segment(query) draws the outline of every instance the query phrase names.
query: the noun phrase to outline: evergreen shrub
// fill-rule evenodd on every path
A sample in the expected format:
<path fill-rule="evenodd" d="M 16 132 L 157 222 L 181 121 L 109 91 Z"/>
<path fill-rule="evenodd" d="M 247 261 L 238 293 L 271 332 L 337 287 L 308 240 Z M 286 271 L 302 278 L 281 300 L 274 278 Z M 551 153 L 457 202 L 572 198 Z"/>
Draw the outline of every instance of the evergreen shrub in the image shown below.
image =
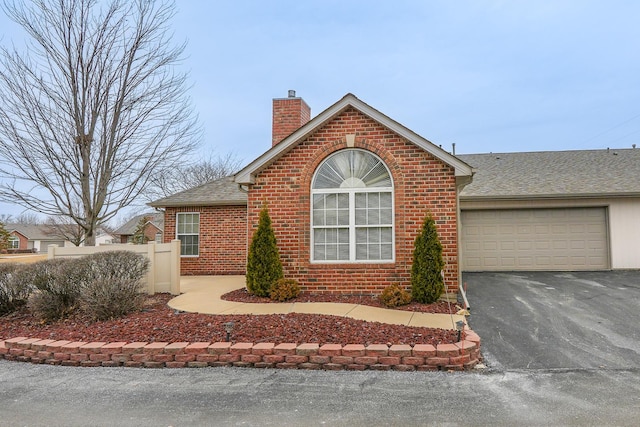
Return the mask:
<path fill-rule="evenodd" d="M 280 259 L 275 235 L 271 224 L 271 220 L 266 205 L 260 212 L 258 227 L 254 234 L 249 248 L 247 265 L 246 282 L 248 292 L 262 297 L 268 297 L 273 286 L 279 279 L 283 278 L 283 271 Z"/>
<path fill-rule="evenodd" d="M 409 304 L 412 298 L 410 293 L 405 290 L 397 284 L 392 284 L 384 289 L 379 297 L 379 301 L 385 306 L 391 308 Z"/>
<path fill-rule="evenodd" d="M 442 255 L 442 246 L 437 233 L 435 222 L 430 214 L 426 215 L 420 234 L 416 238 L 414 245 L 413 260 L 411 271 L 411 291 L 412 297 L 416 302 L 429 304 L 436 302 L 444 292 L 444 284 L 442 274 L 444 263 Z"/>
<path fill-rule="evenodd" d="M 300 293 L 300 288 L 297 281 L 294 279 L 283 279 L 278 280 L 273 286 L 270 292 L 270 298 L 275 301 L 280 301 L 280 302 L 292 299 L 297 297 Z"/>

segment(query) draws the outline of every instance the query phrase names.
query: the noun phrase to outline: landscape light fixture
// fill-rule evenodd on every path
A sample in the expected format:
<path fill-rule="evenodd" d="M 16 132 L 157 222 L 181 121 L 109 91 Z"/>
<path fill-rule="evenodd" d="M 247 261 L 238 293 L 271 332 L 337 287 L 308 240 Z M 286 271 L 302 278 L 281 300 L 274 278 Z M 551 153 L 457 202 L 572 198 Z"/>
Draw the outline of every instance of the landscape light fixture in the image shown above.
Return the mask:
<path fill-rule="evenodd" d="M 226 332 L 226 341 L 229 342 L 230 342 L 230 336 L 234 326 L 234 322 L 232 321 L 230 321 L 223 324 L 223 325 Z"/>
<path fill-rule="evenodd" d="M 458 320 L 460 321 L 455 322 L 456 330 L 458 331 L 457 340 L 458 341 L 460 341 L 461 337 L 461 333 L 464 327 L 465 323 L 463 320 Z"/>

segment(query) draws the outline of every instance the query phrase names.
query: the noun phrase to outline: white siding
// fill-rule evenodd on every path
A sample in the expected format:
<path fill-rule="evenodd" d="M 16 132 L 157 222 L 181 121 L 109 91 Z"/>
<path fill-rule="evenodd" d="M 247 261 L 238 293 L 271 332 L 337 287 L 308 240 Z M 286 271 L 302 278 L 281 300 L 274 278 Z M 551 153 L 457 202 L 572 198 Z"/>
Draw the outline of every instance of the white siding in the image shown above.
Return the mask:
<path fill-rule="evenodd" d="M 609 208 L 610 232 L 612 267 L 614 269 L 640 269 L 640 199 L 618 199 L 611 202 Z"/>

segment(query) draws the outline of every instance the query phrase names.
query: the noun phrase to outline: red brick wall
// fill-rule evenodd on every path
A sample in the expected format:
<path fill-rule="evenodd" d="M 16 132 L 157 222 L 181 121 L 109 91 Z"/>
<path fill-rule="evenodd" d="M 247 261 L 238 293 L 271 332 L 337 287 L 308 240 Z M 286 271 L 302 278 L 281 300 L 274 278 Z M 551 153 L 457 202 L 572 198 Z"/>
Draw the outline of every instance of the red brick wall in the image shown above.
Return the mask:
<path fill-rule="evenodd" d="M 150 223 L 148 224 L 147 224 L 144 230 L 144 234 L 148 241 L 155 241 L 157 233 L 162 231 L 156 226 Z"/>
<path fill-rule="evenodd" d="M 273 105 L 272 128 L 272 146 L 278 143 L 305 124 L 310 120 L 310 107 L 300 98 L 291 97 L 293 98 L 273 99 Z"/>
<path fill-rule="evenodd" d="M 286 277 L 297 279 L 304 290 L 314 292 L 378 294 L 389 284 L 398 283 L 408 286 L 412 261 L 413 245 L 428 210 L 434 216 L 443 248 L 443 254 L 446 262 L 445 281 L 448 292 L 457 292 L 458 281 L 456 192 L 454 169 L 354 109 L 347 109 L 259 174 L 249 192 L 248 213 L 250 237 L 257 226 L 260 208 L 267 202 Z M 354 147 L 368 150 L 381 157 L 391 172 L 394 182 L 395 212 L 395 263 L 342 264 L 310 263 L 310 188 L 313 175 L 318 165 L 331 153 L 347 148 L 346 134 L 356 134 Z"/>
<path fill-rule="evenodd" d="M 247 239 L 246 206 L 222 206 L 220 207 L 200 207 L 166 208 L 165 213 L 165 220 L 164 241 L 168 242 L 176 238 L 176 213 L 181 212 L 200 212 L 200 241 L 198 257 L 181 257 L 181 275 L 218 275 L 245 274 L 246 270 Z"/>
<path fill-rule="evenodd" d="M 9 233 L 13 236 L 18 237 L 19 241 L 19 245 L 18 250 L 24 250 L 28 249 L 28 240 L 26 237 L 19 233 L 14 231 L 14 232 Z"/>

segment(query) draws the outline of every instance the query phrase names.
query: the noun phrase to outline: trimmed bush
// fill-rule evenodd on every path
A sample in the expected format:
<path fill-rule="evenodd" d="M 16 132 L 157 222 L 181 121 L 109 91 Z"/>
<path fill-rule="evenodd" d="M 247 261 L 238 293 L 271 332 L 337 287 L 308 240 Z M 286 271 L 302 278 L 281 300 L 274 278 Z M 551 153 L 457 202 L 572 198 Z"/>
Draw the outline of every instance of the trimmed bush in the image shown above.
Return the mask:
<path fill-rule="evenodd" d="M 144 301 L 144 296 L 141 292 L 141 280 L 145 275 L 149 267 L 149 260 L 143 256 L 130 251 L 110 251 L 90 255 L 81 259 L 87 272 L 86 282 L 82 284 L 79 299 L 81 309 L 95 320 L 105 320 L 119 317 L 141 309 Z"/>
<path fill-rule="evenodd" d="M 74 270 L 77 260 L 54 259 L 37 262 L 18 271 L 18 280 L 22 283 L 30 283 L 35 289 L 28 301 L 28 306 L 34 315 L 45 321 L 57 320 L 68 316 L 76 307 L 79 294 L 80 286 L 70 275 Z"/>
<path fill-rule="evenodd" d="M 379 301 L 385 306 L 391 308 L 409 304 L 412 298 L 410 293 L 405 290 L 397 284 L 393 284 L 385 288 L 379 297 Z"/>
<path fill-rule="evenodd" d="M 271 289 L 276 282 L 283 277 L 283 272 L 276 241 L 275 235 L 271 225 L 271 221 L 266 205 L 260 212 L 258 228 L 253 235 L 249 250 L 247 264 L 246 283 L 248 292 L 258 296 L 265 297 L 269 296 Z"/>
<path fill-rule="evenodd" d="M 271 289 L 270 294 L 270 299 L 276 301 L 280 301 L 280 302 L 292 299 L 297 297 L 300 293 L 300 289 L 298 283 L 295 279 L 283 279 L 278 280 Z"/>
<path fill-rule="evenodd" d="M 16 280 L 16 272 L 20 269 L 20 265 L 15 263 L 2 263 L 0 266 L 0 316 L 12 312 L 25 305 L 27 302 L 31 289 L 29 285 Z"/>
<path fill-rule="evenodd" d="M 95 320 L 103 320 L 121 316 L 140 309 L 145 297 L 140 293 L 141 287 L 140 280 L 148 271 L 149 261 L 144 256 L 128 251 L 108 251 L 70 260 L 58 259 L 42 261 L 19 269 L 14 278 L 22 287 L 27 285 L 36 289 L 29 298 L 28 305 L 33 314 L 45 321 L 53 321 L 66 317 L 78 307 Z"/>
<path fill-rule="evenodd" d="M 429 304 L 436 302 L 444 292 L 444 284 L 442 276 L 442 271 L 444 267 L 444 262 L 442 256 L 442 246 L 437 233 L 435 222 L 429 213 L 424 220 L 421 232 L 417 237 L 414 244 L 413 261 L 411 272 L 411 283 L 412 297 L 416 302 Z"/>

